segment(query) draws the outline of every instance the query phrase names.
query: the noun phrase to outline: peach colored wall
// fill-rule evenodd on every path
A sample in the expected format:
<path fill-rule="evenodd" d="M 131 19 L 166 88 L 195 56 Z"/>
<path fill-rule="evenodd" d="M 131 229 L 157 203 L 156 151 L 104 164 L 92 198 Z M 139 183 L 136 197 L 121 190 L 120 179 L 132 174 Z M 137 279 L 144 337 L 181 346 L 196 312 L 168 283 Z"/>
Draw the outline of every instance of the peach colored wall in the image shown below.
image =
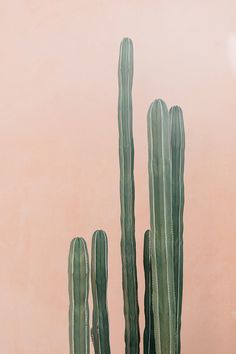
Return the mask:
<path fill-rule="evenodd" d="M 183 319 L 183 354 L 235 354 L 236 350 L 236 227 L 235 189 L 236 173 L 235 166 L 236 106 L 236 0 L 167 0 L 93 1 L 71 0 L 3 0 L 0 5 L 0 150 L 1 172 L 0 195 L 0 285 L 0 332 L 1 354 L 64 354 L 69 352 L 68 333 L 67 258 L 70 239 L 76 234 L 85 236 L 90 247 L 91 233 L 97 228 L 104 228 L 109 234 L 109 301 L 112 354 L 124 353 L 120 247 L 118 138 L 117 115 L 117 67 L 119 44 L 123 36 L 130 36 L 134 41 L 135 71 L 133 95 L 134 109 L 135 165 L 136 187 L 136 227 L 141 327 L 143 332 L 143 281 L 142 254 L 143 232 L 149 225 L 148 204 L 146 114 L 149 105 L 155 97 L 163 97 L 169 106 L 178 103 L 183 107 L 186 127 L 186 156 L 185 253 Z"/>

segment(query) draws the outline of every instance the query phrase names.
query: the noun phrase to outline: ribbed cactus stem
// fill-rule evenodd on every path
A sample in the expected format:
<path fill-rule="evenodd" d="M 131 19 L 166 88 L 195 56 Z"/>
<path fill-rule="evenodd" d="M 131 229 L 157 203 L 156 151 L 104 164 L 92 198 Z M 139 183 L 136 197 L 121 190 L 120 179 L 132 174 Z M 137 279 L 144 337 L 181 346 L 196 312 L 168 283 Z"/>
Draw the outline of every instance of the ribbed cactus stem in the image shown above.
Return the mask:
<path fill-rule="evenodd" d="M 145 276 L 145 296 L 144 300 L 145 318 L 145 327 L 144 331 L 143 342 L 144 354 L 156 354 L 155 347 L 154 328 L 154 324 L 152 304 L 152 283 L 151 260 L 151 245 L 150 230 L 147 230 L 144 235 L 143 261 Z"/>
<path fill-rule="evenodd" d="M 183 287 L 183 220 L 184 198 L 184 161 L 185 139 L 183 116 L 181 108 L 177 106 L 175 106 L 170 109 L 171 131 L 172 168 L 172 217 L 173 223 L 174 245 L 174 273 L 175 283 L 176 305 L 176 353 L 180 354 L 181 348 L 180 336 L 181 326 L 182 299 Z"/>
<path fill-rule="evenodd" d="M 169 114 L 165 103 L 161 100 L 155 100 L 151 105 L 148 114 L 148 136 L 149 158 L 149 184 L 150 206 L 150 217 L 152 248 L 152 255 L 151 259 L 152 269 L 153 293 L 153 302 L 154 322 L 156 354 L 175 354 L 176 341 L 175 330 L 175 304 L 174 281 L 173 244 L 172 215 L 172 195 L 171 190 L 172 186 L 171 155 L 170 147 L 171 133 L 171 127 Z"/>
<path fill-rule="evenodd" d="M 140 337 L 139 328 L 139 312 L 137 290 L 136 250 L 135 237 L 134 199 L 134 150 L 132 128 L 132 92 L 133 70 L 133 45 L 130 39 L 126 38 L 122 40 L 120 48 L 119 65 L 118 73 L 119 81 L 118 121 L 119 123 L 119 149 L 120 171 L 120 192 L 121 214 L 121 243 L 122 265 L 122 278 L 124 302 L 125 328 L 125 354 L 138 354 Z"/>
<path fill-rule="evenodd" d="M 87 248 L 85 240 L 80 237 L 72 240 L 70 245 L 68 273 L 69 273 L 69 297 L 70 301 L 69 314 L 69 328 L 70 350 L 70 354 L 89 354 L 89 309 L 88 304 L 89 282 L 89 265 Z"/>
<path fill-rule="evenodd" d="M 109 327 L 108 317 L 107 302 L 107 290 L 108 268 L 108 247 L 107 236 L 105 232 L 101 230 L 98 230 L 94 232 L 92 240 L 92 247 L 91 270 L 92 291 L 93 297 L 93 315 L 92 332 L 95 354 L 110 354 Z"/>

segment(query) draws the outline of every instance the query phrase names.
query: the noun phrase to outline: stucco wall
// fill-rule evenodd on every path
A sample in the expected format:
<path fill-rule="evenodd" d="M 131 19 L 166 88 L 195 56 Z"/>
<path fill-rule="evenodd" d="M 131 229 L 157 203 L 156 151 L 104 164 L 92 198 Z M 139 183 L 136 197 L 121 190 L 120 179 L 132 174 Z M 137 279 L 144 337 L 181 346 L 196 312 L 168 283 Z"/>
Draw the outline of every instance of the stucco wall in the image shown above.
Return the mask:
<path fill-rule="evenodd" d="M 109 239 L 109 308 L 112 354 L 124 353 L 124 334 L 120 249 L 118 137 L 117 114 L 117 65 L 120 40 L 125 36 L 131 37 L 134 43 L 135 71 L 133 92 L 136 194 L 136 228 L 141 331 L 143 331 L 143 307 L 144 279 L 142 263 L 143 233 L 149 224 L 148 203 L 146 112 L 153 98 L 163 97 L 169 106 L 176 103 L 182 106 L 185 115 L 186 149 L 185 187 L 186 191 L 185 215 L 183 331 L 182 338 L 183 354 L 235 354 L 236 312 L 236 269 L 235 252 L 236 244 L 235 171 L 236 100 L 236 1 L 202 0 L 129 1 L 31 0 L 2 0 L 0 7 L 0 155 L 1 167 L 0 200 L 0 310 L 1 314 L 0 329 L 1 352 L 5 354 L 69 354 L 68 334 L 67 256 L 70 239 L 76 235 L 84 235 L 90 247 L 91 234 L 97 228 L 106 229 Z"/>

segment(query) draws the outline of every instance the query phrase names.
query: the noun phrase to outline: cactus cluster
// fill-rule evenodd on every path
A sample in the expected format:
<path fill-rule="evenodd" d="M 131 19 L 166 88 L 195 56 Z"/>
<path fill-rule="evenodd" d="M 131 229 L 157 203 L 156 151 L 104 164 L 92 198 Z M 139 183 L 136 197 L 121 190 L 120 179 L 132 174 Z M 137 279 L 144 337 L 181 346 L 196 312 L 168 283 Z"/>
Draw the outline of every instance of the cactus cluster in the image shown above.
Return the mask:
<path fill-rule="evenodd" d="M 145 280 L 144 310 L 145 316 L 145 327 L 143 335 L 143 354 L 181 354 L 181 343 L 180 339 L 183 283 L 183 219 L 184 197 L 184 156 L 185 142 L 183 116 L 181 108 L 177 106 L 172 107 L 169 112 L 164 100 L 159 99 L 153 101 L 148 111 L 147 118 L 150 225 L 150 229 L 145 232 L 144 237 L 143 260 Z M 125 326 L 125 354 L 140 354 L 140 348 L 139 310 L 136 259 L 135 225 L 134 204 L 135 197 L 134 178 L 134 147 L 132 125 L 133 44 L 130 39 L 124 38 L 121 43 L 118 70 L 119 87 L 118 110 L 120 178 L 120 204 L 122 277 Z M 88 307 L 89 273 L 88 253 L 85 240 L 79 237 L 72 240 L 69 255 L 69 291 L 70 301 L 69 320 L 70 354 L 89 354 L 89 311 Z M 91 333 L 95 354 L 111 354 L 107 302 L 108 258 L 108 244 L 106 232 L 97 229 L 92 236 L 91 265 L 91 278 L 93 301 L 92 327 Z"/>

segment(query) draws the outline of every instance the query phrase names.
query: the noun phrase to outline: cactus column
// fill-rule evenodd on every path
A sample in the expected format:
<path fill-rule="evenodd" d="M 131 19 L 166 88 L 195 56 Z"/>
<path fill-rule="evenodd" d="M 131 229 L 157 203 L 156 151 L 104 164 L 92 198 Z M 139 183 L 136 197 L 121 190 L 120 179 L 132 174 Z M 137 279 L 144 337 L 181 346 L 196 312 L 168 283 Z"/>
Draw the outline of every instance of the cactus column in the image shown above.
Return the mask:
<path fill-rule="evenodd" d="M 69 297 L 70 301 L 69 314 L 69 328 L 70 350 L 70 354 L 89 354 L 89 312 L 88 303 L 89 281 L 89 268 L 88 255 L 86 243 L 83 238 L 74 238 L 71 242 L 69 256 Z"/>
<path fill-rule="evenodd" d="M 125 328 L 125 354 L 138 354 L 140 337 L 139 328 L 139 312 L 137 292 L 136 248 L 135 239 L 134 197 L 134 151 L 132 129 L 132 92 L 133 70 L 133 47 L 132 42 L 129 38 L 124 38 L 121 43 L 120 49 L 119 66 L 118 72 L 119 82 L 118 120 L 119 124 L 119 150 L 120 172 L 120 192 L 121 214 L 121 242 L 122 264 L 122 278 L 124 302 Z"/>
<path fill-rule="evenodd" d="M 174 281 L 173 244 L 172 217 L 172 195 L 171 191 L 172 187 L 171 154 L 170 147 L 171 135 L 171 127 L 169 113 L 165 103 L 161 100 L 155 100 L 151 105 L 148 114 L 148 139 L 149 161 L 149 184 L 150 206 L 150 216 L 152 251 L 151 262 L 152 266 L 153 298 L 154 325 L 156 352 L 158 354 L 175 354 L 176 341 L 175 330 L 175 304 Z"/>
<path fill-rule="evenodd" d="M 107 304 L 107 289 L 108 267 L 107 261 L 108 257 L 108 246 L 107 237 L 105 232 L 101 230 L 98 230 L 94 232 L 92 240 L 92 249 L 91 272 L 92 289 L 93 297 L 93 315 L 92 334 L 94 346 L 95 354 L 110 354 L 109 329 L 108 317 Z"/>
<path fill-rule="evenodd" d="M 154 324 L 152 304 L 152 282 L 151 261 L 151 257 L 150 230 L 147 230 L 144 235 L 143 261 L 145 276 L 145 298 L 144 302 L 145 310 L 145 327 L 144 331 L 143 342 L 144 354 L 155 354 L 155 347 L 154 328 Z"/>
<path fill-rule="evenodd" d="M 183 279 L 183 220 L 184 198 L 184 182 L 183 178 L 184 168 L 184 159 L 185 139 L 183 119 L 181 107 L 175 106 L 170 109 L 171 131 L 171 139 L 172 161 L 172 217 L 173 223 L 174 245 L 174 273 L 175 283 L 176 305 L 176 353 L 180 354 L 181 347 L 180 342 L 181 319 L 182 305 Z"/>

